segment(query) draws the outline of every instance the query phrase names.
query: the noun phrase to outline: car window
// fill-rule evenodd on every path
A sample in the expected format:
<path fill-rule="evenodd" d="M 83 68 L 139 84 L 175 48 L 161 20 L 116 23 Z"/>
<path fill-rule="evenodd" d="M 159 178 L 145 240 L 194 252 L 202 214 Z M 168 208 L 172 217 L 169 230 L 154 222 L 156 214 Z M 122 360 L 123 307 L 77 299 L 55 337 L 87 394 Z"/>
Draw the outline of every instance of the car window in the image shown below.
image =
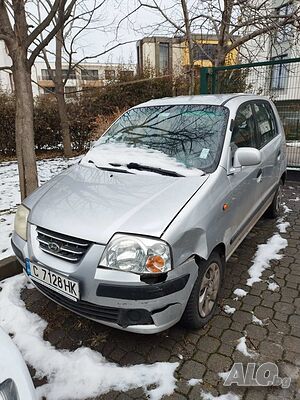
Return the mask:
<path fill-rule="evenodd" d="M 254 103 L 254 108 L 257 124 L 258 134 L 260 145 L 259 147 L 261 148 L 264 146 L 276 136 L 277 132 L 276 126 L 273 113 L 270 107 L 267 103 Z"/>
<path fill-rule="evenodd" d="M 238 109 L 235 120 L 234 127 L 231 140 L 231 146 L 233 150 L 237 147 L 257 147 L 256 134 L 256 129 L 254 117 L 251 105 L 250 103 L 243 105 Z"/>
<path fill-rule="evenodd" d="M 96 143 L 95 147 L 111 150 L 118 149 L 117 145 L 123 145 L 123 153 L 128 155 L 126 162 L 139 162 L 146 164 L 148 159 L 152 164 L 164 157 L 164 160 L 171 159 L 177 163 L 183 164 L 187 168 L 197 168 L 205 172 L 211 172 L 215 170 L 219 162 L 228 121 L 229 110 L 223 106 L 209 105 L 187 105 L 150 106 L 131 109 L 120 117 Z M 137 159 L 139 150 L 147 153 L 147 160 L 144 153 L 142 162 Z"/>

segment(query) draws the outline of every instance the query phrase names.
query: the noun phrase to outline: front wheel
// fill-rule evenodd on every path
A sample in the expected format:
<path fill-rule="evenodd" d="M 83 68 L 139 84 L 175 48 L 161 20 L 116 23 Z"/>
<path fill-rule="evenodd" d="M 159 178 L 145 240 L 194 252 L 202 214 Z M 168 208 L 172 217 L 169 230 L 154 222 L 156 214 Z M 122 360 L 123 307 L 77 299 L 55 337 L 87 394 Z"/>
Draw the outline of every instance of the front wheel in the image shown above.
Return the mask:
<path fill-rule="evenodd" d="M 272 202 L 267 211 L 266 215 L 270 218 L 275 219 L 281 215 L 282 206 L 283 190 L 283 183 L 281 179 L 277 189 Z"/>
<path fill-rule="evenodd" d="M 198 277 L 195 283 L 181 320 L 182 324 L 186 327 L 194 329 L 198 329 L 207 324 L 214 314 L 220 292 L 224 269 L 224 263 L 217 252 L 213 252 L 208 260 L 201 262 L 199 268 Z"/>

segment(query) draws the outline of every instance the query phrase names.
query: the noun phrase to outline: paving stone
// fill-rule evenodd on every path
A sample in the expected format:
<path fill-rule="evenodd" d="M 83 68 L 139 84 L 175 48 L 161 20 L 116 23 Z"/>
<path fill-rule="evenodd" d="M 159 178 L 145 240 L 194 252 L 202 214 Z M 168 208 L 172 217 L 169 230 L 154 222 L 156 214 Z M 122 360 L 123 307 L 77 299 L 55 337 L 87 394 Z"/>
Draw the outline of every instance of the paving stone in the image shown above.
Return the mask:
<path fill-rule="evenodd" d="M 212 354 L 209 358 L 206 364 L 207 368 L 208 368 L 213 371 L 218 372 L 222 372 L 226 370 L 229 370 L 232 364 L 232 360 L 228 357 L 220 354 Z"/>
<path fill-rule="evenodd" d="M 187 360 L 183 365 L 180 370 L 180 374 L 183 378 L 188 380 L 193 378 L 200 379 L 202 378 L 204 373 L 206 369 L 204 365 L 200 363 L 193 360 Z"/>

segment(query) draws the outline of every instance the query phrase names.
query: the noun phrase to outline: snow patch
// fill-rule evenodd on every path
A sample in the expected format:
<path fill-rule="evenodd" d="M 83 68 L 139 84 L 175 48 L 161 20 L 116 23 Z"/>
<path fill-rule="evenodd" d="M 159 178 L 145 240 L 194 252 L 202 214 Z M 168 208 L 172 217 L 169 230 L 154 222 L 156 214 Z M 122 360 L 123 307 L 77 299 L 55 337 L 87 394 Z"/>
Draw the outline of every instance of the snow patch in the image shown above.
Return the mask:
<path fill-rule="evenodd" d="M 10 213 L 8 214 L 4 214 L 0 215 L 0 260 L 7 257 L 11 256 L 14 254 L 11 247 L 11 239 L 14 223 L 14 213 Z"/>
<path fill-rule="evenodd" d="M 258 355 L 254 350 L 248 349 L 246 342 L 246 337 L 244 336 L 239 339 L 238 340 L 238 345 L 236 346 L 236 350 L 237 350 L 243 354 L 243 355 L 247 357 L 254 358 L 258 356 Z"/>
<path fill-rule="evenodd" d="M 234 294 L 238 297 L 234 299 L 237 299 L 245 296 L 249 293 L 248 292 L 240 288 L 238 288 L 234 290 L 233 294 Z"/>
<path fill-rule="evenodd" d="M 196 386 L 197 384 L 201 384 L 204 382 L 202 381 L 204 380 L 200 379 L 193 378 L 191 379 L 187 382 L 189 386 Z"/>
<path fill-rule="evenodd" d="M 232 371 L 225 371 L 227 372 L 222 372 L 218 373 L 219 378 L 220 377 L 225 381 L 229 376 L 231 372 Z"/>
<path fill-rule="evenodd" d="M 107 361 L 101 354 L 86 347 L 79 348 L 74 351 L 58 350 L 48 342 L 43 339 L 43 333 L 47 325 L 46 321 L 42 320 L 39 316 L 26 310 L 24 302 L 20 298 L 20 293 L 27 283 L 26 275 L 18 275 L 0 283 L 2 290 L 0 294 L 0 324 L 5 331 L 14 335 L 13 340 L 21 352 L 26 362 L 35 368 L 38 377 L 47 377 L 48 383 L 41 386 L 37 389 L 38 395 L 49 400 L 63 400 L 68 399 L 79 400 L 98 396 L 113 390 L 125 392 L 130 389 L 142 387 L 149 399 L 158 400 L 163 396 L 172 394 L 175 388 L 176 380 L 173 373 L 180 363 L 159 362 L 149 365 L 138 365 L 123 367 Z M 150 389 L 150 385 L 156 387 Z"/>
<path fill-rule="evenodd" d="M 236 308 L 232 307 L 228 306 L 230 305 L 226 305 L 223 307 L 223 311 L 227 314 L 231 315 L 232 314 L 236 311 Z"/>
<path fill-rule="evenodd" d="M 255 325 L 263 326 L 265 325 L 263 321 L 258 318 L 253 314 L 252 317 L 252 323 L 257 324 Z"/>
<path fill-rule="evenodd" d="M 240 396 L 231 392 L 218 396 L 213 396 L 212 394 L 202 391 L 201 394 L 203 400 L 240 400 Z"/>
<path fill-rule="evenodd" d="M 284 213 L 287 213 L 292 212 L 292 208 L 291 210 L 284 202 L 282 205 Z"/>
<path fill-rule="evenodd" d="M 269 282 L 268 285 L 268 290 L 273 291 L 277 290 L 279 287 L 279 285 L 275 282 Z"/>
<path fill-rule="evenodd" d="M 82 159 L 81 164 L 89 167 L 98 166 L 112 167 L 112 164 L 118 164 L 122 170 L 128 170 L 135 173 L 145 174 L 147 172 L 134 169 L 129 169 L 125 166 L 132 162 L 137 163 L 151 167 L 159 168 L 173 171 L 185 176 L 200 176 L 204 174 L 204 172 L 196 168 L 188 168 L 182 163 L 160 151 L 147 148 L 144 148 L 129 146 L 123 143 L 115 143 L 111 144 L 99 144 L 92 148 Z"/>
<path fill-rule="evenodd" d="M 282 221 L 282 219 L 279 219 L 277 224 L 276 225 L 279 230 L 280 233 L 286 233 L 287 231 L 287 229 L 290 225 L 290 223 L 286 221 Z"/>
<path fill-rule="evenodd" d="M 256 282 L 261 282 L 261 276 L 264 270 L 270 267 L 270 260 L 280 260 L 283 256 L 282 254 L 278 254 L 280 250 L 284 249 L 288 244 L 287 240 L 283 238 L 277 233 L 272 236 L 272 237 L 268 239 L 267 243 L 259 245 L 258 246 L 256 253 L 254 257 L 252 266 L 249 268 L 248 272 L 250 277 L 247 281 L 247 286 L 252 286 Z"/>

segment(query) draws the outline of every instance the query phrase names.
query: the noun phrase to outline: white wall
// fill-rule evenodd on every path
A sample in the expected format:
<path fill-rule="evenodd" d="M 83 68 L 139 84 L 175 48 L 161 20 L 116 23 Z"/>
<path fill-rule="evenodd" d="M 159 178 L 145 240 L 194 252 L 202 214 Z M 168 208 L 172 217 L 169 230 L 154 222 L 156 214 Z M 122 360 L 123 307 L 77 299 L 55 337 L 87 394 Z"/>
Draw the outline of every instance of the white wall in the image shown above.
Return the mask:
<path fill-rule="evenodd" d="M 0 89 L 10 92 L 12 91 L 12 78 L 10 70 L 4 71 L 6 70 L 2 70 L 1 72 L 0 70 Z M 0 40 L 0 67 L 9 66 L 11 66 L 11 60 L 7 53 L 6 47 L 5 46 L 4 41 Z"/>

